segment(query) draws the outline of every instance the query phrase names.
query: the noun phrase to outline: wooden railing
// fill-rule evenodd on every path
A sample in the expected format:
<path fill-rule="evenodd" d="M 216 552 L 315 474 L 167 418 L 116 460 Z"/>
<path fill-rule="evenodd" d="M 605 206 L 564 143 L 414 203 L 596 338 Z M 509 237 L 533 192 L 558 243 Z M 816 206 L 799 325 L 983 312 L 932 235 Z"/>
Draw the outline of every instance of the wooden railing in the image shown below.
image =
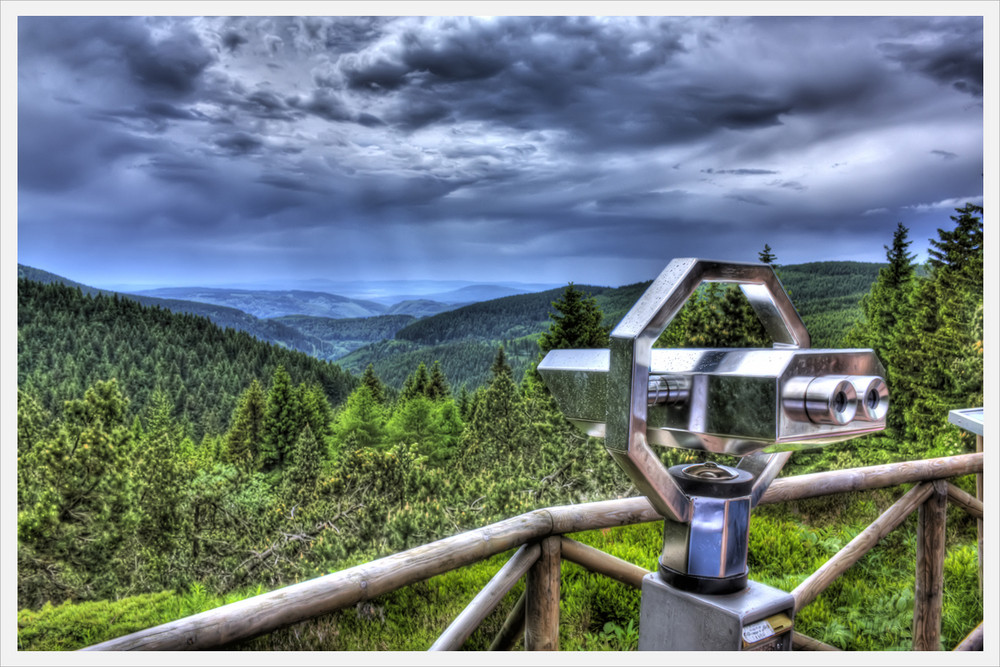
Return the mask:
<path fill-rule="evenodd" d="M 525 591 L 506 620 L 491 649 L 510 649 L 522 636 L 526 650 L 554 650 L 558 648 L 560 563 L 563 558 L 637 588 L 647 570 L 563 536 L 570 533 L 663 520 L 643 497 L 540 509 L 344 570 L 91 646 L 83 650 L 172 650 L 217 648 L 350 606 L 514 548 L 516 552 L 432 646 L 432 650 L 457 650 L 521 578 L 526 575 Z M 940 640 L 946 508 L 948 500 L 978 519 L 983 517 L 983 502 L 949 483 L 948 478 L 983 472 L 983 453 L 972 454 L 794 476 L 773 481 L 760 503 L 777 503 L 839 493 L 916 484 L 874 522 L 791 592 L 797 612 L 808 604 L 914 511 L 919 513 L 913 641 L 914 650 L 937 650 Z M 837 650 L 796 632 L 792 643 L 797 649 Z M 982 646 L 982 625 L 956 649 L 973 650 Z"/>

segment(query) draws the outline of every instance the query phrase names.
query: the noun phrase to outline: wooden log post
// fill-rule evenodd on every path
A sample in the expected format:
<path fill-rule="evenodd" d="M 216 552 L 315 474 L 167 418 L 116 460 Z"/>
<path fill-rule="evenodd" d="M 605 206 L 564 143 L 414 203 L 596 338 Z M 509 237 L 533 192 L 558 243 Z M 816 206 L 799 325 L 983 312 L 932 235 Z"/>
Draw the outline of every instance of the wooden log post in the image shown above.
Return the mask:
<path fill-rule="evenodd" d="M 526 592 L 523 592 L 508 615 L 501 629 L 493 641 L 489 649 L 491 651 L 507 651 L 512 649 L 520 638 L 524 636 L 525 620 Z"/>
<path fill-rule="evenodd" d="M 865 555 L 880 540 L 897 527 L 934 492 L 934 487 L 929 483 L 922 483 L 914 487 L 889 508 L 865 529 L 791 592 L 794 599 L 796 613 L 809 604 L 842 574 Z"/>
<path fill-rule="evenodd" d="M 559 626 L 560 572 L 560 536 L 551 536 L 541 540 L 541 555 L 527 574 L 526 599 L 525 649 L 531 651 L 558 650 Z"/>
<path fill-rule="evenodd" d="M 977 521 L 978 561 L 978 575 L 980 592 L 983 588 L 983 520 L 981 516 Z M 982 506 L 983 500 L 983 475 L 981 470 L 976 476 L 976 499 L 980 501 L 980 506 Z M 976 440 L 977 446 L 977 454 L 983 455 L 983 436 L 977 434 Z"/>
<path fill-rule="evenodd" d="M 528 570 L 540 556 L 539 544 L 522 545 L 518 550 L 430 647 L 430 651 L 458 650 Z"/>
<path fill-rule="evenodd" d="M 945 553 L 945 533 L 948 490 L 945 481 L 938 480 L 932 483 L 934 491 L 918 510 L 917 554 L 913 627 L 913 651 L 940 650 L 943 594 L 943 576 Z"/>

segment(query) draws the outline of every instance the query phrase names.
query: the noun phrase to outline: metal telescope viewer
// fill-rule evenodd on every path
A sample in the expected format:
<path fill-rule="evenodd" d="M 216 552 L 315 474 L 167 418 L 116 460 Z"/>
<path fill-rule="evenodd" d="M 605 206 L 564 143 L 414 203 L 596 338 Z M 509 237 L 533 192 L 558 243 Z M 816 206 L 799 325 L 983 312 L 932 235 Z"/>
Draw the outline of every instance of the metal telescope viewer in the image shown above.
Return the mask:
<path fill-rule="evenodd" d="M 790 650 L 794 600 L 785 592 L 747 580 L 747 554 L 750 513 L 794 450 L 827 445 L 884 429 L 890 400 L 882 366 L 872 350 L 810 350 L 810 335 L 770 265 L 686 258 L 672 260 L 611 333 L 609 350 L 550 350 L 537 369 L 567 418 L 590 435 L 604 438 L 606 449 L 665 520 L 663 549 L 658 570 L 643 579 L 639 650 Z M 775 345 L 769 349 L 652 349 L 654 343 L 702 282 L 738 283 Z M 712 462 L 664 467 L 650 444 L 742 457 L 736 468 Z"/>

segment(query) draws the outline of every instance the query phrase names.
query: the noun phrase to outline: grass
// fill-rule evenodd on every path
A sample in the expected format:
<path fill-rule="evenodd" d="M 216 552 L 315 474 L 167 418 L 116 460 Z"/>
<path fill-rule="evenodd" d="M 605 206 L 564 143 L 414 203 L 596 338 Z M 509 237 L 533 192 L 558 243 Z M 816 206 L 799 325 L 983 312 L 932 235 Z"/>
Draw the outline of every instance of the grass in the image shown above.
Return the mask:
<path fill-rule="evenodd" d="M 425 651 L 510 556 L 511 552 L 420 582 L 372 600 L 227 647 L 231 650 Z M 796 630 L 842 649 L 881 651 L 910 649 L 917 518 L 912 516 L 796 616 Z M 900 493 L 845 494 L 829 499 L 824 512 L 818 500 L 757 508 L 750 525 L 750 578 L 786 591 L 793 589 L 866 526 Z M 22 610 L 18 616 L 18 648 L 24 650 L 73 650 L 265 592 L 258 587 L 215 597 L 196 586 L 185 592 L 164 592 L 110 601 L 49 605 L 37 611 Z M 633 650 L 637 647 L 640 591 L 564 561 L 561 575 L 560 650 Z M 963 515 L 950 512 L 948 552 L 945 565 L 942 647 L 949 650 L 983 619 L 983 602 L 978 583 L 974 524 Z M 663 537 L 659 523 L 577 533 L 571 537 L 647 569 L 654 569 Z M 523 582 L 517 585 L 466 643 L 466 650 L 486 650 L 523 589 Z M 337 570 L 368 560 L 364 555 L 357 555 Z"/>

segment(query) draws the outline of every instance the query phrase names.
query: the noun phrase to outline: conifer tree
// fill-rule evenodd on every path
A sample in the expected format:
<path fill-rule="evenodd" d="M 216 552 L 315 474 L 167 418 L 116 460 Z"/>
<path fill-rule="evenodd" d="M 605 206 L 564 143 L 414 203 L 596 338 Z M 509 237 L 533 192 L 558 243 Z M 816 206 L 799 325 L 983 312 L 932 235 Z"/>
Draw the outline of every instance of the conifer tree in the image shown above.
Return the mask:
<path fill-rule="evenodd" d="M 528 422 L 523 400 L 513 379 L 513 373 L 506 359 L 503 347 L 499 347 L 491 367 L 491 379 L 488 385 L 477 394 L 467 432 L 470 457 L 466 457 L 467 462 L 480 465 L 489 460 L 495 465 L 504 455 L 520 454 L 528 439 Z"/>
<path fill-rule="evenodd" d="M 426 395 L 427 387 L 430 380 L 425 363 L 421 362 L 416 370 L 405 381 L 400 397 L 404 401 L 419 395 Z"/>
<path fill-rule="evenodd" d="M 299 435 L 291 455 L 289 463 L 283 475 L 286 496 L 302 502 L 306 502 L 315 496 L 317 483 L 320 476 L 322 465 L 322 458 L 321 445 L 307 423 Z"/>
<path fill-rule="evenodd" d="M 556 312 L 549 314 L 551 321 L 548 331 L 544 332 L 538 341 L 542 356 L 553 349 L 573 349 L 602 348 L 608 346 L 608 332 L 602 325 L 603 314 L 594 298 L 579 290 L 570 282 L 561 297 L 552 304 Z"/>
<path fill-rule="evenodd" d="M 49 433 L 49 427 L 51 420 L 33 394 L 26 389 L 18 387 L 17 394 L 17 449 L 18 457 L 26 455 L 38 444 L 47 440 Z"/>
<path fill-rule="evenodd" d="M 878 277 L 861 303 L 862 317 L 844 337 L 844 346 L 871 348 L 886 368 L 892 399 L 900 408 L 908 402 L 905 373 L 905 356 L 907 352 L 901 345 L 899 339 L 902 323 L 910 317 L 911 299 L 916 286 L 913 256 L 907 251 L 912 242 L 907 239 L 908 230 L 902 223 L 898 223 L 893 235 L 892 246 L 885 246 L 888 265 L 880 269 Z M 903 409 L 893 409 L 887 416 L 887 427 L 893 435 L 901 435 L 905 420 Z"/>
<path fill-rule="evenodd" d="M 177 552 L 184 548 L 187 524 L 185 493 L 186 482 L 181 455 L 182 433 L 170 415 L 174 407 L 165 393 L 159 388 L 154 391 L 146 410 L 145 427 L 135 449 L 135 494 L 134 507 L 139 516 L 135 536 L 137 543 L 134 548 L 146 562 L 143 575 L 158 580 L 167 572 L 177 570 Z"/>
<path fill-rule="evenodd" d="M 491 376 L 491 384 L 497 381 L 500 376 L 505 376 L 512 379 L 513 375 L 512 370 L 507 360 L 504 349 L 501 345 L 498 349 L 490 368 Z"/>
<path fill-rule="evenodd" d="M 234 410 L 230 429 L 226 436 L 226 447 L 228 460 L 247 470 L 256 470 L 259 466 L 261 454 L 264 443 L 264 427 L 266 411 L 266 401 L 262 386 L 257 379 L 253 379 L 250 385 L 240 397 L 238 405 Z"/>
<path fill-rule="evenodd" d="M 457 401 L 457 406 L 459 410 L 459 414 L 462 419 L 466 420 L 470 417 L 472 400 L 471 396 L 465 384 L 463 384 L 460 389 L 459 395 Z"/>
<path fill-rule="evenodd" d="M 292 386 L 291 379 L 283 365 L 279 365 L 273 373 L 271 386 L 267 396 L 264 426 L 264 443 L 263 460 L 266 467 L 281 467 L 289 457 L 304 424 L 302 407 L 297 393 Z"/>
<path fill-rule="evenodd" d="M 325 446 L 332 435 L 333 412 L 320 386 L 316 385 L 308 386 L 302 383 L 297 390 L 301 407 L 303 424 L 309 426 L 316 440 Z"/>
<path fill-rule="evenodd" d="M 433 401 L 445 399 L 451 397 L 451 391 L 439 361 L 435 361 L 432 367 L 428 381 L 423 394 Z"/>
<path fill-rule="evenodd" d="M 762 263 L 770 265 L 774 265 L 777 258 L 772 252 L 771 248 L 766 242 L 763 249 L 763 250 L 758 253 L 758 260 Z"/>
<path fill-rule="evenodd" d="M 28 472 L 28 489 L 18 513 L 19 606 L 36 606 L 48 599 L 61 599 L 66 589 L 86 598 L 113 597 L 119 579 L 112 574 L 112 564 L 129 536 L 133 534 L 139 516 L 133 500 L 133 441 L 127 411 L 128 399 L 121 393 L 116 380 L 97 383 L 87 390 L 83 399 L 74 399 L 65 404 L 58 432 L 44 447 L 34 447 L 21 463 Z"/>
<path fill-rule="evenodd" d="M 913 294 L 910 316 L 905 320 L 898 338 L 898 351 L 891 355 L 896 371 L 889 376 L 895 380 L 891 388 L 896 406 L 904 411 L 907 437 L 928 446 L 947 426 L 947 412 L 952 409 L 968 407 L 982 395 L 982 358 L 975 343 L 982 338 L 976 323 L 982 304 L 983 236 L 982 207 L 969 204 L 957 211 L 960 215 L 951 217 L 956 226 L 951 230 L 938 229 L 939 239 L 931 241 L 930 260 L 931 275 Z"/>
<path fill-rule="evenodd" d="M 385 403 L 386 399 L 384 386 L 375 373 L 373 364 L 369 363 L 364 372 L 361 379 L 361 384 L 369 388 L 372 398 L 377 402 L 381 404 Z"/>
<path fill-rule="evenodd" d="M 369 387 L 362 384 L 350 395 L 343 409 L 338 415 L 333 427 L 334 435 L 334 449 L 333 454 L 381 446 L 385 435 L 386 416 L 384 407 L 375 400 Z"/>

